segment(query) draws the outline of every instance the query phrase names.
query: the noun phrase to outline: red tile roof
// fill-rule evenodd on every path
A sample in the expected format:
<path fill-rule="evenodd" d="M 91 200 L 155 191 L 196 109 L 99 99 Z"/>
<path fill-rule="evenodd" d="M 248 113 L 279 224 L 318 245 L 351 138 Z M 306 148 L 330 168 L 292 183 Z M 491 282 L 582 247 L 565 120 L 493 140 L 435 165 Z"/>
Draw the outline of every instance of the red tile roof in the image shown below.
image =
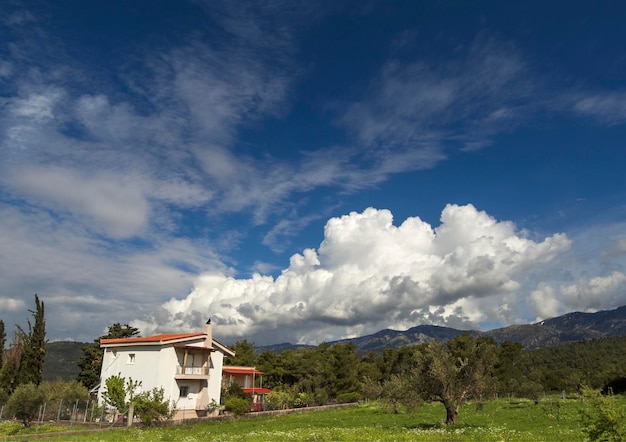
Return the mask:
<path fill-rule="evenodd" d="M 206 332 L 196 332 L 192 333 L 164 334 L 152 335 L 154 336 L 124 338 L 100 339 L 100 344 L 116 344 L 149 343 L 157 343 L 189 338 L 196 338 L 206 336 Z"/>
<path fill-rule="evenodd" d="M 234 374 L 253 374 L 257 375 L 260 374 L 264 374 L 264 373 L 257 370 L 253 367 L 239 366 L 223 366 L 222 371 L 223 373 Z"/>
<path fill-rule="evenodd" d="M 243 388 L 244 393 L 250 393 L 254 392 L 256 394 L 267 394 L 272 392 L 272 390 L 268 388 L 262 387 L 255 388 Z"/>

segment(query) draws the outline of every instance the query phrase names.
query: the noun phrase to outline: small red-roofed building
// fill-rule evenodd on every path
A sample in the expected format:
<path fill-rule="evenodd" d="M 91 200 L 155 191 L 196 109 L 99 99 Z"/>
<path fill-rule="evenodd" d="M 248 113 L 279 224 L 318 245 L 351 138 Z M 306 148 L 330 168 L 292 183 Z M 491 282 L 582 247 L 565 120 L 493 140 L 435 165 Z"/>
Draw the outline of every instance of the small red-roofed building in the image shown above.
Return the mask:
<path fill-rule="evenodd" d="M 220 404 L 223 362 L 224 356 L 234 356 L 235 352 L 213 338 L 209 320 L 201 332 L 169 334 L 161 334 L 143 337 L 100 339 L 100 347 L 104 349 L 100 387 L 98 391 L 98 403 L 103 404 L 102 394 L 105 390 L 106 381 L 109 377 L 118 375 L 142 383 L 135 393 L 151 391 L 155 388 L 164 388 L 164 399 L 175 405 L 176 411 L 174 419 L 192 418 L 206 415 L 211 403 Z"/>
<path fill-rule="evenodd" d="M 255 367 L 239 366 L 223 366 L 222 371 L 222 378 L 228 385 L 235 383 L 242 387 L 242 390 L 252 396 L 252 402 L 251 411 L 264 411 L 265 395 L 271 393 L 271 389 L 263 387 L 262 376 L 264 373 L 255 369 Z"/>

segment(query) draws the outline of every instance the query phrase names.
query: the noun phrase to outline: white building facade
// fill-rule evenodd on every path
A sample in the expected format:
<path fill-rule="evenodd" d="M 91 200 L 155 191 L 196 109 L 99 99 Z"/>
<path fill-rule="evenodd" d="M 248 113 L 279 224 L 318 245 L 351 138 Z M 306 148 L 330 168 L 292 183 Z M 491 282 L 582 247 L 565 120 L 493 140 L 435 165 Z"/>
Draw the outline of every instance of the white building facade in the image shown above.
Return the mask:
<path fill-rule="evenodd" d="M 101 339 L 100 344 L 104 351 L 98 394 L 98 404 L 103 405 L 102 393 L 106 390 L 106 381 L 109 377 L 118 375 L 141 383 L 135 393 L 150 391 L 154 388 L 163 388 L 165 400 L 174 404 L 176 411 L 174 418 L 187 418 L 204 416 L 212 403 L 220 404 L 223 359 L 225 355 L 234 356 L 234 351 L 214 340 L 212 336 L 212 328 L 209 320 L 201 332 L 173 334 L 162 334 L 144 337 L 109 339 Z"/>

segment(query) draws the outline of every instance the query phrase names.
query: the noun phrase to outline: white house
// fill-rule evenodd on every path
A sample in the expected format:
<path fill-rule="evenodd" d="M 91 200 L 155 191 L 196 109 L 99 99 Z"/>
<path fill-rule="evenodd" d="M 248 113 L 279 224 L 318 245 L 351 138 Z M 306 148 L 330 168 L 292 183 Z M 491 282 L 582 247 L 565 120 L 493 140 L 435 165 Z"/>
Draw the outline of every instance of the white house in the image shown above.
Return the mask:
<path fill-rule="evenodd" d="M 124 378 L 142 382 L 137 392 L 150 391 L 154 388 L 163 388 L 165 399 L 174 403 L 177 411 L 174 418 L 187 418 L 206 415 L 209 404 L 213 401 L 219 404 L 220 400 L 223 360 L 225 355 L 234 356 L 235 352 L 212 338 L 212 328 L 209 319 L 202 332 L 171 334 L 161 334 L 152 336 L 110 339 L 100 339 L 100 346 L 104 351 L 98 395 L 98 403 L 103 404 L 102 394 L 105 390 L 106 381 L 110 376 L 120 375 Z"/>

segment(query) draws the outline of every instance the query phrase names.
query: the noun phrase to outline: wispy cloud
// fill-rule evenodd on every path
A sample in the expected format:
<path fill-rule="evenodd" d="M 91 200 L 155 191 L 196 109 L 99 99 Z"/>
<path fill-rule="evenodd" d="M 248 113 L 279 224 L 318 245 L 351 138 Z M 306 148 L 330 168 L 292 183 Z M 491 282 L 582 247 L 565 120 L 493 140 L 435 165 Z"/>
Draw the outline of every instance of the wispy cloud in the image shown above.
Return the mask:
<path fill-rule="evenodd" d="M 488 144 L 491 136 L 509 126 L 519 124 L 520 100 L 528 97 L 534 86 L 524 78 L 528 68 L 513 45 L 501 43 L 484 36 L 479 36 L 470 46 L 455 57 L 436 63 L 418 60 L 409 62 L 392 59 L 387 62 L 373 81 L 365 100 L 349 105 L 339 122 L 352 130 L 363 145 L 383 151 L 378 155 L 393 155 L 395 151 L 420 150 L 426 146 L 432 153 L 409 163 L 415 168 L 420 165 L 430 167 L 441 159 L 441 152 L 448 143 L 470 148 L 478 144 Z M 433 145 L 438 147 L 438 156 L 433 149 Z"/>
<path fill-rule="evenodd" d="M 626 91 L 604 92 L 597 93 L 575 94 L 569 97 L 572 111 L 582 116 L 591 117 L 595 119 L 602 124 L 611 125 L 624 123 L 626 120 Z"/>

